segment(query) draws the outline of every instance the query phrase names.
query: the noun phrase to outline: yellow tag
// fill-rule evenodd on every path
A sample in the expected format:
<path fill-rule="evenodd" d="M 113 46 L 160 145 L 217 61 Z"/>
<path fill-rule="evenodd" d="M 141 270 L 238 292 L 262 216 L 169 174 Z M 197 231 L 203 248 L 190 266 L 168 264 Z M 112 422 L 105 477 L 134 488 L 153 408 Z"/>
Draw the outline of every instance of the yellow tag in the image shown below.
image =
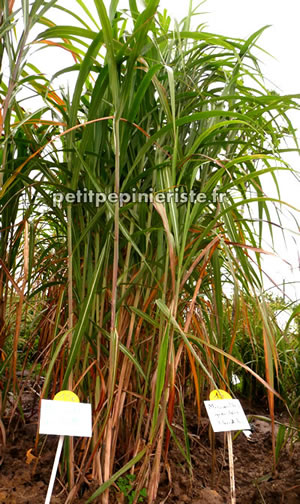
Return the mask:
<path fill-rule="evenodd" d="M 230 394 L 223 390 L 219 389 L 215 390 L 213 390 L 210 394 L 209 399 L 211 400 L 228 399 L 232 399 L 232 396 L 231 398 Z"/>
<path fill-rule="evenodd" d="M 80 401 L 78 396 L 73 392 L 69 390 L 63 390 L 59 392 L 54 396 L 54 400 L 68 402 L 74 402 L 79 403 Z"/>

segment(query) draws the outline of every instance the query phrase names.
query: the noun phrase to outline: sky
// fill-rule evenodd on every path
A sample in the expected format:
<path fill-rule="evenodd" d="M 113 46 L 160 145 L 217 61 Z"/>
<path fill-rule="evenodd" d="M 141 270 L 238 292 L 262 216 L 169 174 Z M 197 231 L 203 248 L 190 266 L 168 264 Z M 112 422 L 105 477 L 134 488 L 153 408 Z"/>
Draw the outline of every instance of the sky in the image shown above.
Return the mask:
<path fill-rule="evenodd" d="M 298 61 L 298 50 L 300 46 L 300 32 L 299 28 L 300 10 L 300 3 L 295 0 L 256 0 L 247 1 L 241 0 L 209 0 L 199 8 L 207 13 L 202 15 L 208 25 L 208 31 L 216 32 L 237 37 L 247 37 L 263 26 L 272 25 L 263 32 L 258 44 L 274 57 L 260 52 L 263 72 L 269 79 L 270 88 L 279 88 L 278 92 L 285 94 L 300 93 L 300 75 Z M 266 257 L 264 261 L 264 267 L 269 276 L 277 283 L 286 282 L 285 293 L 294 300 L 300 297 L 300 280 L 299 259 L 300 243 L 299 236 L 288 231 L 285 232 L 286 245 L 281 232 L 275 231 L 275 251 L 279 258 Z M 299 209 L 300 207 L 299 201 L 300 183 L 293 177 L 284 172 L 279 175 L 281 199 Z M 283 222 L 286 227 L 295 231 L 299 231 L 287 207 L 283 208 Z M 296 154 L 286 156 L 286 160 L 300 173 L 300 157 Z M 298 129 L 298 136 L 300 136 L 300 112 L 294 113 L 290 112 L 290 117 Z M 165 0 L 161 3 L 167 3 L 170 10 L 181 4 Z M 270 195 L 275 190 L 271 183 L 266 192 Z M 271 250 L 269 237 L 266 236 L 265 247 Z M 175 16 L 181 17 L 180 12 L 174 12 Z M 283 261 L 287 261 L 292 265 L 292 269 Z M 278 290 L 274 289 L 269 291 L 275 294 Z M 294 212 L 299 221 L 299 212 Z M 271 283 L 267 280 L 266 285 L 272 287 Z"/>
<path fill-rule="evenodd" d="M 295 0 L 232 0 L 207 0 L 197 9 L 201 14 L 193 18 L 194 30 L 201 23 L 207 23 L 206 31 L 223 34 L 228 36 L 246 38 L 263 26 L 272 25 L 263 32 L 258 44 L 273 57 L 263 52 L 258 52 L 263 72 L 268 78 L 267 87 L 283 94 L 291 94 L 300 93 L 300 76 L 298 60 L 298 53 L 300 45 L 300 31 L 299 27 L 300 11 L 300 2 Z M 282 206 L 282 221 L 286 229 L 284 237 L 281 232 L 275 229 L 275 251 L 277 257 L 266 256 L 264 263 L 264 268 L 269 276 L 276 283 L 281 284 L 286 281 L 285 294 L 293 300 L 300 298 L 300 270 L 299 257 L 300 249 L 299 228 L 292 217 L 290 208 Z M 292 176 L 285 173 L 278 175 L 282 200 L 299 209 L 299 195 L 300 183 Z M 59 50 L 59 59 L 49 56 L 53 54 L 53 48 L 44 51 L 38 52 L 41 63 L 39 67 L 45 72 L 45 57 L 47 53 L 46 67 L 48 76 L 57 69 L 59 61 L 62 68 L 73 63 L 69 54 Z M 160 0 L 161 9 L 167 8 L 169 15 L 180 20 L 188 14 L 189 0 Z M 300 155 L 294 154 L 285 157 L 292 167 L 300 172 Z M 270 179 L 265 178 L 265 192 L 270 196 L 276 196 L 274 186 Z M 291 112 L 289 116 L 300 133 L 300 112 L 295 113 Z M 270 251 L 272 246 L 269 234 L 266 231 L 264 248 Z M 272 288 L 272 281 L 266 280 L 266 287 L 276 295 L 280 294 L 278 290 Z M 65 4 L 67 8 L 78 5 L 74 0 L 67 0 Z M 94 0 L 85 0 L 85 5 L 91 10 L 94 6 Z M 119 0 L 120 7 L 128 7 L 128 0 Z M 69 24 L 61 16 L 61 12 L 59 21 L 54 19 L 58 24 Z M 299 220 L 299 213 L 293 211 L 293 215 Z M 195 6 L 201 2 L 194 0 Z M 104 0 L 107 6 L 110 0 Z M 137 0 L 140 5 L 142 0 Z"/>

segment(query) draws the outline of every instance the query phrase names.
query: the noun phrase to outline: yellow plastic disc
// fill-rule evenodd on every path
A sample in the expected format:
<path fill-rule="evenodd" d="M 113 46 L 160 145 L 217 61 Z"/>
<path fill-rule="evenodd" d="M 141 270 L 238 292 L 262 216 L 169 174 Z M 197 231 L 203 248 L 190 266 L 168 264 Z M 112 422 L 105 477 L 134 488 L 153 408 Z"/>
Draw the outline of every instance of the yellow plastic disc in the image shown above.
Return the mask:
<path fill-rule="evenodd" d="M 69 390 L 63 390 L 59 392 L 54 396 L 54 400 L 61 401 L 70 402 L 74 402 L 79 403 L 80 401 L 78 396 L 73 392 Z"/>
<path fill-rule="evenodd" d="M 210 400 L 230 399 L 232 399 L 232 398 L 229 393 L 224 390 L 218 389 L 217 390 L 213 390 L 210 394 L 209 399 L 210 397 Z"/>

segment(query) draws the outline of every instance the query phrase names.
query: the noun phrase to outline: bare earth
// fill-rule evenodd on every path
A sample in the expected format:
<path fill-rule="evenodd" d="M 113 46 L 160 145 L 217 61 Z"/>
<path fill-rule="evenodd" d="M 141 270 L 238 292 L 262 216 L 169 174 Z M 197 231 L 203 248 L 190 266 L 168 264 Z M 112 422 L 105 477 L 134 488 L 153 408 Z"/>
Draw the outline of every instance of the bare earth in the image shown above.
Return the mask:
<path fill-rule="evenodd" d="M 230 502 L 228 460 L 223 434 L 216 435 L 216 467 L 214 485 L 211 480 L 211 453 L 208 432 L 208 423 L 203 410 L 203 419 L 199 431 L 195 410 L 191 406 L 186 412 L 194 471 L 191 477 L 185 460 L 173 441 L 171 441 L 167 468 L 162 466 L 161 480 L 158 497 L 155 504 L 185 504 L 226 504 Z M 258 420 L 254 420 L 255 431 L 250 442 L 242 433 L 234 441 L 234 457 L 237 498 L 237 504 L 300 504 L 300 445 L 299 441 L 283 450 L 278 467 L 278 476 L 273 479 L 272 472 L 271 432 L 269 424 Z M 7 445 L 0 474 L 0 503 L 11 504 L 43 504 L 45 499 L 57 442 L 57 438 L 53 437 L 47 439 L 39 462 L 35 468 L 35 459 L 30 464 L 26 463 L 26 454 L 31 448 L 33 454 L 37 422 L 36 415 L 33 415 L 27 425 L 10 426 Z M 62 483 L 57 478 L 51 504 L 64 504 L 67 495 Z M 94 482 L 90 487 L 86 485 L 81 496 L 77 498 L 76 503 L 84 503 L 97 487 Z M 179 416 L 174 421 L 174 430 L 182 446 L 184 442 Z M 258 412 L 244 405 L 246 414 L 254 413 L 268 415 L 261 407 Z M 112 504 L 122 501 L 115 488 L 112 492 Z M 281 422 L 283 417 L 277 417 Z"/>

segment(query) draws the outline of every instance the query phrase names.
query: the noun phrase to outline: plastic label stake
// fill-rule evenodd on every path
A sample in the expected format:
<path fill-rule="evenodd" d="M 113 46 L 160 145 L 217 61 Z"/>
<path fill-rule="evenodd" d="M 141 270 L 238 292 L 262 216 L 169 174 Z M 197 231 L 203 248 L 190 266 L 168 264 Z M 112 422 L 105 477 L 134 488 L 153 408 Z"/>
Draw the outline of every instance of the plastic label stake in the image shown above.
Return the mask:
<path fill-rule="evenodd" d="M 92 422 L 91 405 L 86 403 L 80 403 L 77 395 L 71 391 L 64 390 L 56 394 L 53 400 L 42 400 L 41 405 L 40 423 L 39 430 L 40 434 L 59 435 L 59 439 L 46 497 L 45 504 L 50 504 L 52 494 L 57 471 L 63 445 L 65 435 L 72 436 L 91 437 L 92 433 Z"/>
<path fill-rule="evenodd" d="M 55 480 L 59 462 L 63 445 L 64 440 L 64 436 L 60 435 L 58 443 L 56 453 L 53 466 L 49 483 L 46 497 L 45 502 L 45 504 L 50 504 L 52 494 Z"/>
<path fill-rule="evenodd" d="M 235 478 L 234 473 L 233 445 L 232 442 L 232 431 L 239 430 L 250 429 L 248 421 L 239 400 L 230 398 L 232 397 L 224 390 L 215 390 L 210 393 L 210 400 L 204 402 L 212 428 L 214 432 L 227 432 L 227 442 L 229 462 L 231 500 L 231 504 L 236 504 Z"/>

